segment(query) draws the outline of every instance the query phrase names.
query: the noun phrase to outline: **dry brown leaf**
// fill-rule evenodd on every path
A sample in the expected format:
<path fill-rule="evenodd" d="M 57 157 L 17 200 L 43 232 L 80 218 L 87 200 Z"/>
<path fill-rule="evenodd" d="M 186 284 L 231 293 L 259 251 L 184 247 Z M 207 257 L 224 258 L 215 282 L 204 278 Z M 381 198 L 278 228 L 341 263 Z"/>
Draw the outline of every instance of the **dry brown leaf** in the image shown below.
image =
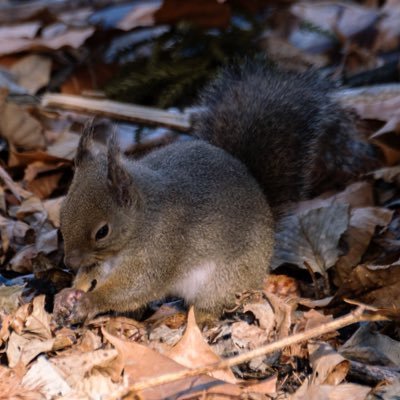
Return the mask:
<path fill-rule="evenodd" d="M 378 27 L 378 34 L 375 40 L 374 47 L 374 51 L 383 51 L 383 52 L 395 50 L 398 46 L 400 42 L 400 26 L 399 22 L 400 18 L 400 3 L 396 0 L 387 0 L 381 10 L 382 14 L 382 17 L 379 22 Z"/>
<path fill-rule="evenodd" d="M 37 250 L 35 245 L 28 245 L 16 252 L 16 253 L 9 262 L 7 268 L 19 273 L 29 273 L 33 271 L 32 265 L 32 261 L 38 254 Z"/>
<path fill-rule="evenodd" d="M 244 393 L 249 394 L 274 394 L 276 393 L 277 377 L 278 376 L 272 376 L 272 377 L 261 381 L 255 384 L 249 385 L 250 386 L 245 386 L 242 388 Z"/>
<path fill-rule="evenodd" d="M 55 228 L 59 228 L 60 226 L 60 213 L 61 205 L 65 197 L 66 196 L 62 196 L 57 198 L 45 200 L 43 203 L 43 206 L 46 211 L 48 216 L 48 220 L 52 223 Z"/>
<path fill-rule="evenodd" d="M 400 342 L 378 332 L 374 328 L 373 324 L 366 324 L 359 327 L 359 328 L 348 341 L 339 348 L 339 352 L 344 356 L 349 359 L 373 365 L 384 365 L 398 368 L 400 365 Z"/>
<path fill-rule="evenodd" d="M 18 208 L 16 212 L 16 217 L 19 219 L 23 219 L 35 213 L 35 216 L 40 215 L 39 220 L 43 223 L 47 218 L 46 212 L 42 203 L 38 197 L 32 195 L 28 198 L 24 200 Z"/>
<path fill-rule="evenodd" d="M 37 337 L 43 339 L 51 339 L 52 335 L 50 327 L 50 323 L 51 317 L 45 310 L 45 295 L 41 295 L 33 298 L 33 308 L 31 313 L 26 319 L 24 331 L 27 336 L 32 334 L 32 337 Z"/>
<path fill-rule="evenodd" d="M 38 355 L 41 353 L 45 353 L 51 351 L 54 343 L 54 339 L 43 340 L 35 339 L 28 339 L 13 332 L 12 332 L 9 339 L 6 352 L 8 360 L 8 364 L 11 368 L 15 367 L 19 364 L 26 366 Z"/>
<path fill-rule="evenodd" d="M 346 187 L 346 189 L 338 193 L 325 193 L 313 199 L 300 202 L 296 207 L 295 212 L 299 213 L 313 209 L 331 206 L 335 204 L 348 204 L 350 208 L 375 206 L 372 184 L 368 182 L 356 182 Z"/>
<path fill-rule="evenodd" d="M 40 123 L 21 107 L 14 103 L 6 102 L 7 92 L 0 88 L 0 134 L 8 140 L 13 146 L 20 147 L 26 150 L 40 149 L 45 146 L 45 139 L 43 133 L 43 129 Z"/>
<path fill-rule="evenodd" d="M 19 333 L 15 332 L 12 332 L 9 339 L 6 353 L 7 355 L 10 367 L 14 367 L 18 364 L 26 365 L 38 355 L 38 354 L 52 350 L 54 342 L 50 327 L 50 316 L 44 309 L 45 295 L 34 297 L 32 311 L 25 321 L 22 329 Z"/>
<path fill-rule="evenodd" d="M 302 268 L 306 268 L 305 261 L 314 272 L 326 276 L 328 269 L 335 265 L 340 255 L 340 250 L 338 247 L 339 239 L 348 227 L 349 219 L 349 207 L 345 204 L 335 204 L 328 207 L 314 209 L 290 216 L 286 220 L 281 226 L 285 227 L 276 234 L 276 241 L 275 252 L 272 264 L 273 269 L 284 263 L 294 264 Z"/>
<path fill-rule="evenodd" d="M 151 349 L 137 343 L 123 340 L 111 335 L 103 330 L 104 337 L 118 350 L 120 360 L 129 384 L 132 384 L 148 378 L 155 377 L 163 374 L 181 371 L 186 368 L 167 357 L 160 354 Z M 141 392 L 140 396 L 146 399 L 159 399 L 174 396 L 179 399 L 180 392 L 186 396 L 202 393 L 203 394 L 219 393 L 221 396 L 229 394 L 239 396 L 241 392 L 240 388 L 235 385 L 224 383 L 206 375 L 202 375 L 195 377 L 189 377 L 173 382 L 161 385 Z"/>
<path fill-rule="evenodd" d="M 31 163 L 39 161 L 45 163 L 52 164 L 65 163 L 66 165 L 71 164 L 70 160 L 65 159 L 51 155 L 46 152 L 42 151 L 27 151 L 23 152 L 11 151 L 10 154 L 9 163 L 8 163 L 10 167 L 19 166 L 26 166 Z"/>
<path fill-rule="evenodd" d="M 40 199 L 44 199 L 49 197 L 57 188 L 61 178 L 62 178 L 63 174 L 62 172 L 53 172 L 55 173 L 48 174 L 41 176 L 31 181 L 26 184 L 27 189 L 35 195 Z"/>
<path fill-rule="evenodd" d="M 0 310 L 8 314 L 12 313 L 17 310 L 20 303 L 20 297 L 22 293 L 24 286 L 13 285 L 15 286 L 0 286 Z M 2 338 L 0 333 L 0 343 Z"/>
<path fill-rule="evenodd" d="M 369 387 L 350 383 L 342 384 L 337 386 L 325 385 L 315 385 L 311 384 L 306 380 L 303 384 L 290 398 L 290 400 L 341 400 L 345 399 L 352 400 L 366 400 L 368 394 L 372 389 Z"/>
<path fill-rule="evenodd" d="M 308 343 L 309 359 L 313 370 L 313 374 L 310 382 L 315 385 L 337 385 L 343 382 L 347 375 L 350 368 L 350 362 L 338 353 L 330 346 L 326 343 Z"/>
<path fill-rule="evenodd" d="M 259 327 L 255 325 L 251 325 L 244 321 L 232 323 L 232 340 L 237 349 L 244 350 L 251 350 L 259 347 L 269 342 L 269 338 L 265 331 Z"/>
<path fill-rule="evenodd" d="M 2 216 L 0 216 L 0 220 L 1 244 L 3 251 L 6 252 L 10 246 L 15 250 L 17 245 L 22 245 L 27 242 L 31 241 L 33 235 L 33 231 L 31 227 L 27 224 L 23 222 L 5 218 Z"/>
<path fill-rule="evenodd" d="M 75 352 L 75 354 L 64 356 L 55 357 L 51 359 L 51 363 L 56 366 L 62 377 L 67 383 L 72 388 L 79 391 L 83 389 L 84 385 L 84 378 L 93 374 L 94 369 L 105 369 L 112 365 L 118 353 L 115 349 L 101 349 L 85 353 Z"/>
<path fill-rule="evenodd" d="M 10 333 L 10 327 L 12 322 L 12 318 L 14 318 L 10 315 L 5 315 L 1 310 L 0 315 L 0 327 L 1 325 L 0 332 L 0 346 L 4 346 L 2 345 L 8 340 Z"/>
<path fill-rule="evenodd" d="M 266 300 L 261 303 L 251 303 L 244 305 L 243 309 L 244 313 L 250 311 L 255 317 L 261 329 L 265 330 L 265 335 L 270 336 L 275 326 L 275 315 L 274 311 L 271 306 Z"/>
<path fill-rule="evenodd" d="M 21 379 L 16 372 L 10 369 L 0 365 L 0 400 L 43 400 L 46 398 L 43 392 L 40 387 L 37 383 L 33 385 L 29 388 L 26 388 L 21 385 Z"/>
<path fill-rule="evenodd" d="M 379 169 L 375 171 L 370 174 L 371 175 L 376 179 L 381 179 L 385 181 L 385 182 L 396 183 L 399 187 L 400 185 L 400 165 L 398 166 L 390 167 Z"/>
<path fill-rule="evenodd" d="M 347 254 L 339 258 L 335 268 L 339 285 L 343 282 L 347 280 L 352 268 L 359 263 L 367 248 L 374 233 L 377 226 L 386 227 L 390 222 L 394 212 L 385 208 L 371 207 L 353 209 L 351 212 L 349 227 L 346 233 L 346 241 L 349 247 Z"/>
<path fill-rule="evenodd" d="M 65 380 L 58 369 L 48 360 L 44 357 L 39 357 L 32 365 L 22 380 L 22 386 L 27 390 L 31 390 L 36 387 L 40 387 L 41 392 L 44 394 L 46 399 L 53 398 L 60 396 L 72 395 L 73 391 L 72 389 Z M 77 399 L 80 397 L 74 397 Z"/>
<path fill-rule="evenodd" d="M 346 39 L 351 37 L 367 29 L 372 27 L 379 17 L 379 12 L 373 8 L 352 4 L 329 2 L 316 2 L 310 3 L 302 2 L 298 2 L 293 5 L 291 9 L 294 14 L 301 19 L 310 22 L 314 25 L 327 31 L 334 32 Z"/>
<path fill-rule="evenodd" d="M 42 31 L 42 36 L 40 37 L 30 39 L 24 38 L 0 38 L 0 55 L 5 55 L 33 49 L 51 49 L 56 50 L 65 47 L 79 48 L 93 34 L 95 30 L 93 27 L 87 27 L 79 29 L 75 28 L 66 29 L 62 32 L 58 33 L 53 27 L 48 27 Z"/>
<path fill-rule="evenodd" d="M 73 160 L 75 156 L 79 141 L 80 137 L 79 135 L 71 132 L 65 131 L 59 135 L 56 141 L 47 147 L 47 153 L 52 156 L 62 158 L 62 159 Z"/>
<path fill-rule="evenodd" d="M 182 327 L 186 323 L 187 319 L 187 314 L 183 312 L 179 311 L 174 307 L 167 304 L 163 304 L 154 314 L 145 321 L 147 325 L 151 325 L 153 329 L 158 326 L 163 324 L 172 329 L 178 329 Z"/>
<path fill-rule="evenodd" d="M 201 332 L 196 323 L 193 306 L 189 312 L 187 326 L 184 334 L 177 344 L 165 354 L 167 356 L 178 363 L 188 368 L 194 368 L 214 363 L 221 360 L 219 356 L 212 350 L 203 337 Z M 210 375 L 217 379 L 219 379 L 231 383 L 236 383 L 236 379 L 231 370 L 219 370 L 211 373 Z"/>
<path fill-rule="evenodd" d="M 400 264 L 396 263 L 391 265 L 378 266 L 370 265 L 360 265 L 354 268 L 348 278 L 339 289 L 335 297 L 338 298 L 343 298 L 341 297 L 356 299 L 364 303 L 378 307 L 391 309 L 395 312 L 400 309 Z"/>
<path fill-rule="evenodd" d="M 12 66 L 10 70 L 16 78 L 17 83 L 26 89 L 31 94 L 36 94 L 38 90 L 47 85 L 50 79 L 50 75 L 52 62 L 50 58 L 33 54 L 34 55 L 29 55 L 23 58 Z"/>
<path fill-rule="evenodd" d="M 160 7 L 163 1 L 159 0 L 155 0 L 144 3 L 139 3 L 136 5 L 118 22 L 117 27 L 123 30 L 128 31 L 134 28 L 141 27 L 153 26 L 155 23 L 154 14 Z"/>
<path fill-rule="evenodd" d="M 288 336 L 292 322 L 292 315 L 296 307 L 296 302 L 291 301 L 289 302 L 279 297 L 272 293 L 266 293 L 266 295 L 273 308 L 275 317 L 275 322 L 277 334 L 277 338 L 280 339 Z"/>
<path fill-rule="evenodd" d="M 320 312 L 317 311 L 312 309 L 308 311 L 303 314 L 303 317 L 305 320 L 304 330 L 308 330 L 332 321 L 333 317 L 330 315 L 325 315 Z"/>
<path fill-rule="evenodd" d="M 0 26 L 0 36 L 2 39 L 13 38 L 34 38 L 41 26 L 41 23 L 37 21 L 31 21 L 33 22 L 28 22 L 12 25 L 4 25 Z"/>

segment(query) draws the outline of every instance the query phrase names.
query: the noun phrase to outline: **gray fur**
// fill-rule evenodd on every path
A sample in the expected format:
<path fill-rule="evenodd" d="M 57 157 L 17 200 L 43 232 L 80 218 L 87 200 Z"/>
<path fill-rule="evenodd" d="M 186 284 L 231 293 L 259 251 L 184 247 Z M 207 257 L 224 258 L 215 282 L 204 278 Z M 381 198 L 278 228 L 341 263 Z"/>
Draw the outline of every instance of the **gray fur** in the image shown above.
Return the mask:
<path fill-rule="evenodd" d="M 76 173 L 61 212 L 61 229 L 65 244 L 66 263 L 78 271 L 74 285 L 75 289 L 87 291 L 95 285 L 93 290 L 80 297 L 74 294 L 68 298 L 79 298 L 69 318 L 74 322 L 100 312 L 132 310 L 169 294 L 179 295 L 202 311 L 217 315 L 234 304 L 235 293 L 261 287 L 268 270 L 274 242 L 274 221 L 271 210 L 279 210 L 289 202 L 303 198 L 315 182 L 320 158 L 326 165 L 326 177 L 341 164 L 345 169 L 354 164 L 347 154 L 340 156 L 341 148 L 334 148 L 336 142 L 346 147 L 353 139 L 355 132 L 350 120 L 330 98 L 328 85 L 318 80 L 312 74 L 298 75 L 266 69 L 256 64 L 247 64 L 243 67 L 228 70 L 204 92 L 203 101 L 206 110 L 197 121 L 195 132 L 202 140 L 176 143 L 151 153 L 138 161 L 128 160 L 121 155 L 113 135 L 107 151 L 94 155 L 91 142 L 92 130 L 86 128 L 79 146 Z M 109 236 L 97 243 L 94 239 L 96 230 L 106 222 L 112 227 Z"/>
<path fill-rule="evenodd" d="M 207 264 L 214 263 L 216 268 L 207 285 L 193 298 L 189 295 L 187 299 L 189 303 L 195 303 L 198 309 L 220 315 L 224 307 L 233 306 L 235 293 L 245 289 L 260 288 L 267 273 L 273 246 L 273 223 L 268 204 L 257 182 L 249 175 L 245 166 L 224 151 L 202 141 L 176 143 L 152 153 L 140 161 L 123 160 L 124 167 L 131 177 L 131 197 L 141 197 L 132 207 L 122 207 L 115 199 L 112 192 L 118 189 L 107 184 L 107 160 L 105 156 L 90 159 L 83 169 L 78 167 L 68 195 L 63 205 L 61 215 L 61 228 L 65 243 L 66 262 L 71 264 L 70 259 L 80 260 L 74 267 L 79 270 L 74 287 L 87 290 L 93 280 L 97 281 L 96 287 L 89 295 L 96 312 L 132 310 L 148 302 L 174 293 L 175 284 L 192 269 Z M 99 226 L 99 221 L 107 221 L 111 224 L 112 232 L 107 241 L 96 248 L 93 238 L 93 231 Z M 104 279 L 103 262 L 116 255 L 121 257 L 120 261 Z"/>

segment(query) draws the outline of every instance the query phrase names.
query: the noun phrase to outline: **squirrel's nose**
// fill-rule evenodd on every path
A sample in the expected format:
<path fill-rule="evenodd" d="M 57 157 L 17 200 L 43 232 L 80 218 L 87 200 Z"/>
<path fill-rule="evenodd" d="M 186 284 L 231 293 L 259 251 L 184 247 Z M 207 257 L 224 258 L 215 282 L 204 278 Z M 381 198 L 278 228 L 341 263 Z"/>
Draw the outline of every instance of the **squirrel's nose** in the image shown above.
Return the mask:
<path fill-rule="evenodd" d="M 82 263 L 82 257 L 76 253 L 74 254 L 65 255 L 64 260 L 64 264 L 69 268 L 73 270 L 78 270 Z"/>

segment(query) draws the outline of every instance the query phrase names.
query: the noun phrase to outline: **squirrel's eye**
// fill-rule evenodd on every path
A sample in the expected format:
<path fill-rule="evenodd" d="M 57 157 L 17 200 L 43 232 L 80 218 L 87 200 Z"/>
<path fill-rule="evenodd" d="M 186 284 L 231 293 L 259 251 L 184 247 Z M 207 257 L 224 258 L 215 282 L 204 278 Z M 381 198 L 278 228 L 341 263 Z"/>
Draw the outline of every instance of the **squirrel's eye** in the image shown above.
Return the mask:
<path fill-rule="evenodd" d="M 109 228 L 108 224 L 106 224 L 102 226 L 97 230 L 95 237 L 96 241 L 98 241 L 105 238 L 108 234 L 109 232 Z"/>

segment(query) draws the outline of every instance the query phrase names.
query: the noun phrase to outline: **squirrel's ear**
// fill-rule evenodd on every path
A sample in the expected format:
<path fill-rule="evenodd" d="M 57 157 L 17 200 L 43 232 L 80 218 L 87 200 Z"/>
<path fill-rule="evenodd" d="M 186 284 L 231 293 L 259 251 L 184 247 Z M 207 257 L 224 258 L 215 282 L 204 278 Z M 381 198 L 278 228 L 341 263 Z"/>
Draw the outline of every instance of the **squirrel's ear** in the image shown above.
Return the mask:
<path fill-rule="evenodd" d="M 107 180 L 110 190 L 118 204 L 122 206 L 131 206 L 134 200 L 133 191 L 134 183 L 131 176 L 121 163 L 121 152 L 118 145 L 116 135 L 114 130 L 108 142 L 108 153 L 107 157 L 108 161 Z"/>
<path fill-rule="evenodd" d="M 75 165 L 78 166 L 84 161 L 82 160 L 92 157 L 90 149 L 91 145 L 93 141 L 94 127 L 93 119 L 88 119 L 90 120 L 86 121 L 82 132 L 78 146 L 77 151 L 75 158 Z"/>

